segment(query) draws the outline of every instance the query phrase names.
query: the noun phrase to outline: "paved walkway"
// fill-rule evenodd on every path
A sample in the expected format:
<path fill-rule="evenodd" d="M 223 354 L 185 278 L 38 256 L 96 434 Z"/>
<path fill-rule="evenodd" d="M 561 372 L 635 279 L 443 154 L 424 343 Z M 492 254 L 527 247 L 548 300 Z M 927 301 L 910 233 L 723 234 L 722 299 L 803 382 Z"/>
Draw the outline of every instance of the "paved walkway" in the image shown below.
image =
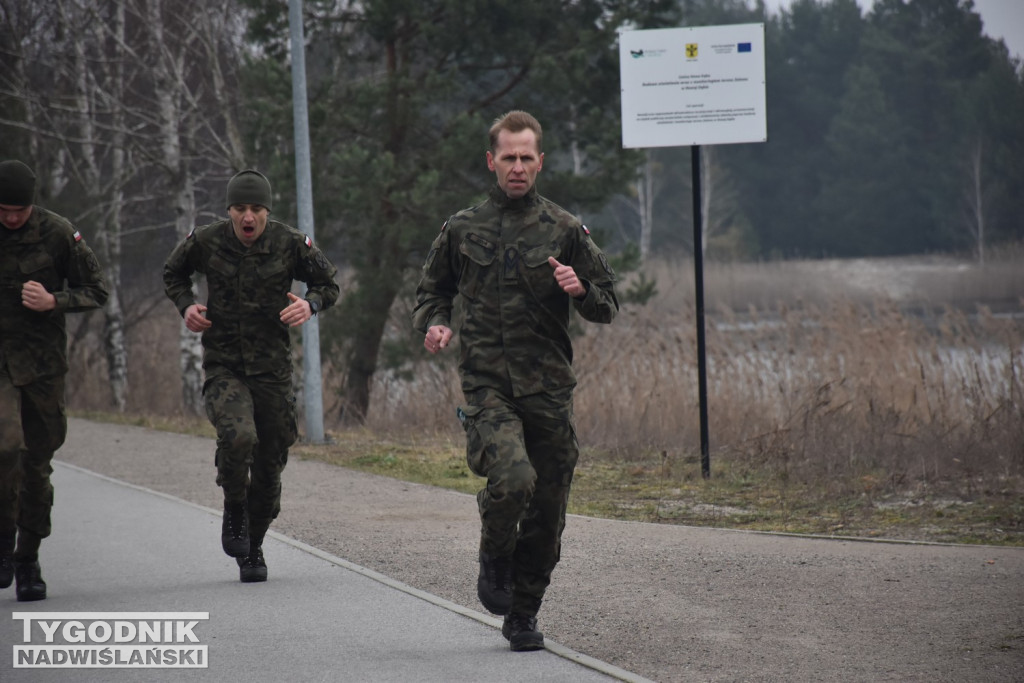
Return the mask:
<path fill-rule="evenodd" d="M 999 683 L 1024 680 L 1024 548 L 868 542 L 780 535 L 570 516 L 562 556 L 540 616 L 549 652 L 510 654 L 493 617 L 482 615 L 475 589 L 479 517 L 473 496 L 349 470 L 295 454 L 285 473 L 284 508 L 273 529 L 317 549 L 277 536 L 267 548 L 271 579 L 264 585 L 241 585 L 235 565 L 219 548 L 219 511 L 223 496 L 214 479 L 212 439 L 71 418 L 68 445 L 58 453 L 59 461 L 140 486 L 142 491 L 58 464 L 54 536 L 43 545 L 44 572 L 52 598 L 35 606 L 14 602 L 13 590 L 1 591 L 0 640 L 0 681 L 362 680 L 583 680 L 596 672 L 557 656 L 559 643 L 622 668 L 609 673 L 629 679 L 624 669 L 663 683 L 786 683 L 812 681 L 855 683 Z M 208 648 L 208 671 L 11 670 L 11 645 L 21 643 L 21 627 L 10 615 L 19 610 L 204 611 L 210 616 L 195 628 L 200 643 Z M 430 594 L 407 593 L 381 574 Z"/>
<path fill-rule="evenodd" d="M 272 560 L 270 581 L 262 584 L 240 584 L 234 560 L 224 555 L 219 546 L 219 512 L 57 462 L 54 477 L 60 503 L 54 507 L 54 534 L 42 547 L 41 562 L 50 593 L 47 601 L 16 603 L 13 586 L 0 593 L 5 612 L 0 631 L 4 647 L 0 657 L 0 682 L 179 681 L 595 681 L 644 679 L 549 642 L 547 651 L 512 654 L 497 629 L 497 619 L 429 595 L 271 531 L 264 546 Z M 24 633 L 27 615 L 52 622 L 64 613 L 208 613 L 186 632 L 195 636 L 170 649 L 187 650 L 193 661 L 205 657 L 207 668 L 164 670 L 148 668 L 15 668 L 18 647 L 46 645 L 43 627 L 33 619 L 27 642 Z M 62 643 L 62 626 L 56 632 L 57 649 L 81 648 L 83 644 Z M 104 626 L 85 619 L 98 640 L 105 638 Z"/>

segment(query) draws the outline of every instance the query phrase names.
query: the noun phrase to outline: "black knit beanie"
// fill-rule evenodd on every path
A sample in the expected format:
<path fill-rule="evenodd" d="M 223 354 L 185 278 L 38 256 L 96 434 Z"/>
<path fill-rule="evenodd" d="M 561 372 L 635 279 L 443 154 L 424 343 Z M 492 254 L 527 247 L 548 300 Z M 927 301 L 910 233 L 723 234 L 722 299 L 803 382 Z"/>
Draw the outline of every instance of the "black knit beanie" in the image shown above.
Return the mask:
<path fill-rule="evenodd" d="M 254 170 L 243 170 L 230 179 L 227 189 L 227 207 L 237 204 L 254 204 L 263 206 L 270 210 L 272 206 L 271 188 L 268 179 L 260 173 Z"/>
<path fill-rule="evenodd" d="M 36 176 L 32 170 L 23 162 L 15 160 L 0 161 L 0 204 L 11 206 L 27 206 L 32 205 L 34 201 Z"/>

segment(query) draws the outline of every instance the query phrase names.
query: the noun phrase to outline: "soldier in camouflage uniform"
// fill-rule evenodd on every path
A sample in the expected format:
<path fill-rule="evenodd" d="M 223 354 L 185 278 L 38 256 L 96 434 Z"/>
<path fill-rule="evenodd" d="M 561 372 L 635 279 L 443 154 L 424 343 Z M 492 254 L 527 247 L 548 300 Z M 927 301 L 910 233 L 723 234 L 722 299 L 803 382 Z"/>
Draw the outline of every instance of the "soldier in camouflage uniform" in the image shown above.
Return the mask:
<path fill-rule="evenodd" d="M 0 588 L 7 588 L 15 578 L 17 601 L 45 600 L 46 590 L 37 556 L 42 539 L 50 535 L 53 487 L 50 481 L 52 457 L 64 442 L 67 430 L 64 389 L 68 367 L 65 313 L 100 308 L 110 293 L 96 257 L 69 220 L 34 204 L 35 174 L 21 161 L 0 162 L 0 370 Z"/>
<path fill-rule="evenodd" d="M 207 415 L 217 432 L 216 456 L 217 482 L 225 496 L 221 547 L 238 562 L 241 582 L 266 581 L 267 569 L 261 546 L 269 526 L 280 510 L 281 474 L 287 462 L 288 450 L 297 438 L 297 418 L 293 390 L 289 327 L 301 326 L 313 315 L 335 303 L 339 294 L 335 268 L 305 234 L 268 217 L 272 203 L 269 180 L 254 170 L 245 170 L 232 177 L 227 192 L 229 218 L 193 230 L 171 253 L 164 265 L 165 293 L 174 303 L 189 330 L 202 333 L 205 379 L 203 391 Z M 209 294 L 206 306 L 195 301 L 192 282 L 193 273 L 205 274 Z M 291 292 L 294 279 L 308 284 L 304 299 Z"/>
<path fill-rule="evenodd" d="M 502 632 L 515 652 L 543 648 L 543 636 L 537 628 L 536 616 L 560 553 L 560 540 L 578 448 L 573 421 L 573 390 L 576 382 L 568 327 L 573 308 L 587 321 L 609 323 L 618 311 L 612 268 L 578 219 L 537 193 L 534 182 L 543 162 L 541 125 L 526 112 L 513 111 L 494 121 L 486 163 L 498 181 L 485 202 L 451 216 L 431 246 L 418 288 L 413 325 L 425 335 L 424 346 L 433 354 L 450 344 L 452 300 L 461 295 L 464 311 L 461 333 L 460 373 L 466 404 L 457 410 L 467 435 L 467 460 L 472 471 L 488 481 L 477 497 L 482 529 L 479 556 L 478 596 L 488 611 L 505 616 Z"/>

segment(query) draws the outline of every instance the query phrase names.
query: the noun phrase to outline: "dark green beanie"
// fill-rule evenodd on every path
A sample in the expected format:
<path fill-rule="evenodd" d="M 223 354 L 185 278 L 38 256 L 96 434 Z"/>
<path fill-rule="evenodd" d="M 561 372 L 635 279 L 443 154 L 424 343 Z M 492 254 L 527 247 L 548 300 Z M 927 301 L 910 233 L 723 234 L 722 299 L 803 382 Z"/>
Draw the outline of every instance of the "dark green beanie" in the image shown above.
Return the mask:
<path fill-rule="evenodd" d="M 36 176 L 28 166 L 20 161 L 14 160 L 0 162 L 0 204 L 11 206 L 28 206 L 34 204 L 35 186 Z"/>
<path fill-rule="evenodd" d="M 270 210 L 272 206 L 271 188 L 268 179 L 260 173 L 254 170 L 243 170 L 230 179 L 227 189 L 227 207 L 237 204 L 254 204 L 263 206 Z"/>

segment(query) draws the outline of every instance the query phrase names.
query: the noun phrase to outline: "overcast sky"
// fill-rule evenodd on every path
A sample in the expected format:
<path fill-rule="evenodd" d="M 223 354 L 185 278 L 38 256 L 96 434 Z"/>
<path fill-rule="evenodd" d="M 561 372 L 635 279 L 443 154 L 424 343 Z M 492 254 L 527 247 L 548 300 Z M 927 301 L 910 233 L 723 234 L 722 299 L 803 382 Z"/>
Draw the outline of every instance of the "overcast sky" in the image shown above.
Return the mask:
<path fill-rule="evenodd" d="M 1024 0 L 974 0 L 974 11 L 980 15 L 983 21 L 983 33 L 993 38 L 1004 40 L 1011 54 L 1019 58 L 1024 58 Z M 764 0 L 771 11 L 775 11 L 781 6 L 788 6 L 791 0 Z M 873 5 L 873 0 L 856 0 L 865 13 Z"/>

